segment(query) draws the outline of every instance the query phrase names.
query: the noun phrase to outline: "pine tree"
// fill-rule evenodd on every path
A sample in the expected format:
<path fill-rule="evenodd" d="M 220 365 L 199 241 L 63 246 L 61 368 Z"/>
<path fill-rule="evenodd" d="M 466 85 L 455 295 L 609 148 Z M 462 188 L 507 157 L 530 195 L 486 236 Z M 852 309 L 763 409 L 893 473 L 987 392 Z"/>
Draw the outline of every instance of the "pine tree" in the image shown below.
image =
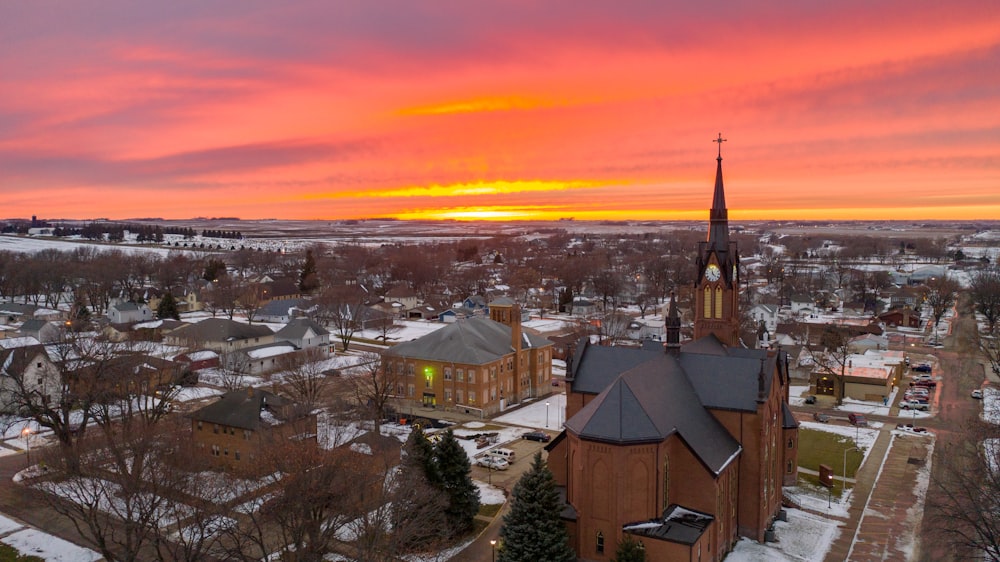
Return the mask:
<path fill-rule="evenodd" d="M 315 260 L 312 250 L 307 250 L 304 263 L 299 278 L 299 289 L 304 293 L 308 293 L 316 289 L 318 286 L 317 272 Z"/>
<path fill-rule="evenodd" d="M 419 427 L 415 427 L 411 433 L 404 447 L 406 454 L 401 463 L 404 471 L 418 471 L 431 485 L 441 488 L 441 476 L 438 469 L 433 445 Z"/>
<path fill-rule="evenodd" d="M 646 562 L 645 551 L 641 543 L 635 540 L 629 535 L 625 535 L 624 540 L 619 543 L 616 552 L 615 557 L 612 562 Z"/>
<path fill-rule="evenodd" d="M 163 319 L 171 318 L 177 320 L 180 318 L 176 302 L 172 294 L 168 291 L 162 297 L 157 307 L 157 314 L 158 318 Z"/>
<path fill-rule="evenodd" d="M 434 448 L 437 468 L 440 474 L 440 487 L 448 499 L 448 506 L 445 513 L 451 537 L 458 536 L 472 530 L 475 515 L 479 512 L 479 493 L 471 478 L 471 466 L 468 456 L 455 437 L 451 430 L 447 430 Z"/>
<path fill-rule="evenodd" d="M 528 560 L 543 562 L 568 562 L 576 559 L 576 555 L 569 546 L 565 527 L 560 518 L 561 507 L 553 476 L 540 453 L 536 453 L 531 466 L 514 487 L 510 512 L 504 516 L 504 523 L 500 533 L 502 545 L 497 558 L 499 562 L 518 562 Z"/>

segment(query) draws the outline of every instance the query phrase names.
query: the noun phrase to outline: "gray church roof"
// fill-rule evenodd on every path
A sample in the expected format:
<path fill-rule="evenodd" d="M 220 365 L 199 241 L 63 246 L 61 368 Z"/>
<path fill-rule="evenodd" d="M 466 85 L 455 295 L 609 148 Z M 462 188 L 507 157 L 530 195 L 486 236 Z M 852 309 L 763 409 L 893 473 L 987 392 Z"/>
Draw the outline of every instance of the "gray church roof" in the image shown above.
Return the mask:
<path fill-rule="evenodd" d="M 568 429 L 586 439 L 616 443 L 658 442 L 676 433 L 708 469 L 717 474 L 741 451 L 740 445 L 701 403 L 681 366 L 673 356 L 661 353 L 620 374 L 609 386 L 565 424 Z"/>
<path fill-rule="evenodd" d="M 385 352 L 387 355 L 475 365 L 490 363 L 512 353 L 511 338 L 511 327 L 485 317 L 475 317 L 458 321 L 415 340 L 398 344 Z M 552 345 L 548 339 L 526 332 L 522 332 L 522 348 L 536 348 Z"/>

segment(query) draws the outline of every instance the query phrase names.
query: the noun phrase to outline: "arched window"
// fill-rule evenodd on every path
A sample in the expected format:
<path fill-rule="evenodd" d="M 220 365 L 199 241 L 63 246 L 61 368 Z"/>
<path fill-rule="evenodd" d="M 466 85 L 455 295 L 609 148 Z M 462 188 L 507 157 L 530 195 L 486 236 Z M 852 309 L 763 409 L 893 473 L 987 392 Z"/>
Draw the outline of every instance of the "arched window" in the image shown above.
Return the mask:
<path fill-rule="evenodd" d="M 712 314 L 712 295 L 710 287 L 706 286 L 704 289 L 704 318 L 711 318 Z"/>
<path fill-rule="evenodd" d="M 596 538 L 596 549 L 597 553 L 604 553 L 604 537 L 603 532 L 599 531 Z"/>
<path fill-rule="evenodd" d="M 716 287 L 715 292 L 715 299 L 714 304 L 715 314 L 715 318 L 722 318 L 723 304 L 723 292 L 721 287 Z"/>

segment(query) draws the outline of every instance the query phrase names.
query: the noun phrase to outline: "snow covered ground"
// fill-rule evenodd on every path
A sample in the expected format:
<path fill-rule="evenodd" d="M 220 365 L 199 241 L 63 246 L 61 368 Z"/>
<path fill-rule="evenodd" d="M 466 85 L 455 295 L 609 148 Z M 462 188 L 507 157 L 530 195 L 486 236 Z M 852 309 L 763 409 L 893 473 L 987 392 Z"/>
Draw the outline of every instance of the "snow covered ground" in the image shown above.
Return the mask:
<path fill-rule="evenodd" d="M 539 399 L 514 411 L 509 412 L 495 418 L 494 421 L 501 423 L 537 429 L 545 429 L 560 431 L 564 421 L 563 417 L 565 413 L 566 396 L 563 392 Z"/>
<path fill-rule="evenodd" d="M 0 514 L 0 542 L 14 548 L 23 555 L 29 555 L 36 556 L 50 562 L 91 562 L 103 559 L 100 554 L 92 550 L 77 545 L 20 523 Z"/>
<path fill-rule="evenodd" d="M 778 542 L 762 544 L 745 539 L 740 540 L 732 551 L 726 558 L 726 562 L 773 562 L 796 561 L 823 561 L 832 543 L 839 536 L 838 521 L 822 517 L 808 512 L 795 509 L 787 509 L 788 522 L 776 521 L 775 526 Z"/>

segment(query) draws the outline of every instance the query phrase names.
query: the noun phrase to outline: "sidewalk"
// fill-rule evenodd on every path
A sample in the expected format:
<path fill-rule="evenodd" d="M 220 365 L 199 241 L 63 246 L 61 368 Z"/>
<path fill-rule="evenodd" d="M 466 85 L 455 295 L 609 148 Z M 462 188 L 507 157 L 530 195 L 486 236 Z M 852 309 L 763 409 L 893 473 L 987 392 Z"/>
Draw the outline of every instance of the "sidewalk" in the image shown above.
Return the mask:
<path fill-rule="evenodd" d="M 893 426 L 886 424 L 882 429 L 867 460 L 856 476 L 858 483 L 852 491 L 852 499 L 847 520 L 841 526 L 839 535 L 832 545 L 825 559 L 829 562 L 839 562 L 849 560 L 878 560 L 905 559 L 911 554 L 919 528 L 922 509 L 914 509 L 922 501 L 914 493 L 920 470 L 924 468 L 930 455 L 933 440 L 927 436 L 896 435 L 892 433 Z"/>

